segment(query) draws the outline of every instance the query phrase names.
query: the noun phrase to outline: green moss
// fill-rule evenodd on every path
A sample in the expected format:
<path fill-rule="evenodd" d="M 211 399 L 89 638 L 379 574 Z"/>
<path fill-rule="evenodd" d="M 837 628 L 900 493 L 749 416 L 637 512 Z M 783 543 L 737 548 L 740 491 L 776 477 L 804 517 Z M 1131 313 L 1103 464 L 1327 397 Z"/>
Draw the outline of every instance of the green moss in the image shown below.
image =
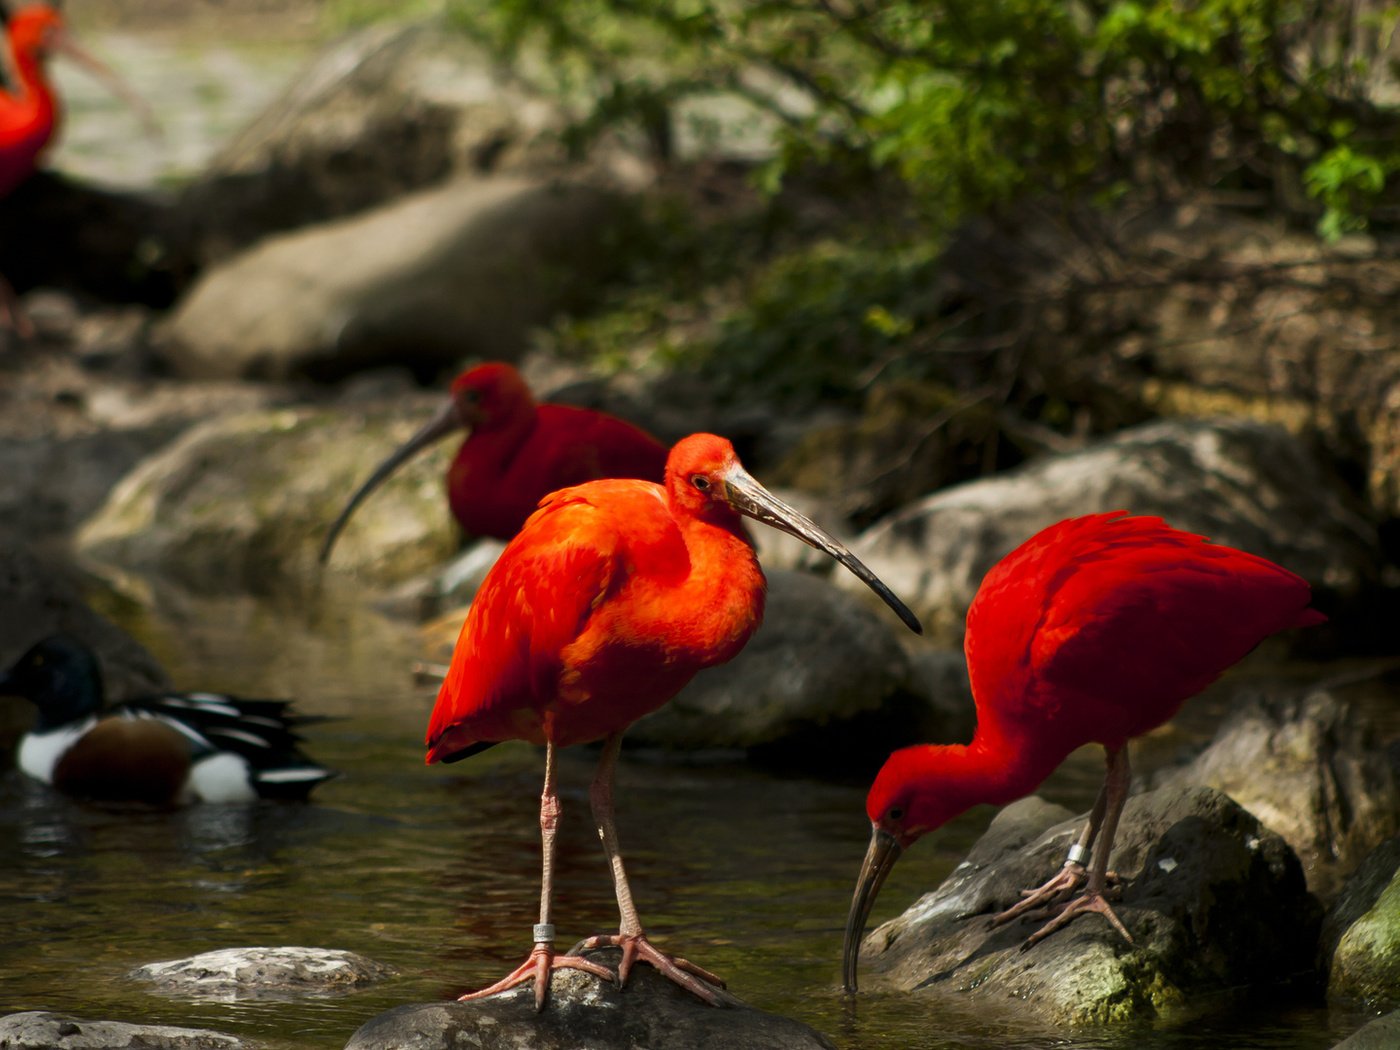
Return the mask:
<path fill-rule="evenodd" d="M 1353 924 L 1342 937 L 1336 950 L 1329 987 L 1329 997 L 1365 1003 L 1374 1009 L 1393 1009 L 1400 1005 L 1400 872 L 1398 870 L 1372 908 Z"/>

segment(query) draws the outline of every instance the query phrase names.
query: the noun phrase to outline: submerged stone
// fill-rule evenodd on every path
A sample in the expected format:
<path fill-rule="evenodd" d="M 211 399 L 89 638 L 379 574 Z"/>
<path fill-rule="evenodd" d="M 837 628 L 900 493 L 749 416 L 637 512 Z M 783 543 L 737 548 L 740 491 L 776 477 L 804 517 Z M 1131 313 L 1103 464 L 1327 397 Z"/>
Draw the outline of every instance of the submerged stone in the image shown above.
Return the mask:
<path fill-rule="evenodd" d="M 1222 793 L 1208 788 L 1160 789 L 1128 800 L 1110 865 L 1123 879 L 1122 898 L 1114 908 L 1136 941 L 1130 945 L 1099 916 L 1083 916 L 1028 950 L 1021 945 L 1044 919 L 991 928 L 989 917 L 1018 901 L 1020 889 L 1038 886 L 1058 870 L 1085 817 L 1057 823 L 1032 839 L 1028 832 L 1049 822 L 1022 803 L 1007 808 L 945 884 L 867 936 L 862 953 L 862 988 L 903 991 L 943 1001 L 949 1009 L 989 1009 L 1050 1026 L 1149 1020 L 1177 1021 L 1228 1003 L 1232 996 L 1279 983 L 1309 969 L 1320 909 L 1307 891 L 1298 860 L 1279 837 Z"/>
<path fill-rule="evenodd" d="M 549 999 L 542 1012 L 535 1012 L 532 986 L 524 986 L 482 1001 L 415 1004 L 398 1007 L 367 1022 L 350 1038 L 345 1050 L 447 1050 L 467 1046 L 485 1050 L 627 1050 L 638 1047 L 683 1047 L 687 1050 L 834 1050 L 827 1038 L 802 1023 L 741 1004 L 727 1009 L 708 1006 L 664 978 L 649 966 L 641 963 L 632 971 L 627 988 L 619 989 L 579 970 L 558 970 L 552 977 Z M 614 949 L 586 953 L 613 968 L 621 954 Z"/>
<path fill-rule="evenodd" d="M 1391 1050 L 1400 1045 L 1400 1010 L 1375 1019 L 1335 1046 L 1332 1050 Z"/>
<path fill-rule="evenodd" d="M 78 1019 L 68 1015 L 44 1011 L 28 1011 L 0 1017 L 0 1046 L 8 1050 L 180 1050 L 247 1050 L 253 1045 L 235 1036 L 208 1030 L 159 1025 L 136 1024 L 114 1021 Z"/>

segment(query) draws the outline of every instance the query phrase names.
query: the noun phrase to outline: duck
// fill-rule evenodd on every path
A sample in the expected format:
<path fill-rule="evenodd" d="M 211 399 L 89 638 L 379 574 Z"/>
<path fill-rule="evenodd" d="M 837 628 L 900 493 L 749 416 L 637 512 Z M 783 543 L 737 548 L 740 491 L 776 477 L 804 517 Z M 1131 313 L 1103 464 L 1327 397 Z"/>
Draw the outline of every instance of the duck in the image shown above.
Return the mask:
<path fill-rule="evenodd" d="M 16 764 L 23 774 L 66 794 L 87 799 L 173 805 L 196 803 L 243 803 L 267 800 L 305 801 L 316 786 L 337 775 L 301 752 L 298 727 L 316 719 L 294 714 L 288 700 L 242 698 L 213 692 L 171 692 L 139 697 L 108 707 L 100 666 L 91 648 L 76 637 L 58 632 L 35 643 L 0 678 L 0 695 L 24 696 L 38 708 L 35 724 L 19 741 Z"/>

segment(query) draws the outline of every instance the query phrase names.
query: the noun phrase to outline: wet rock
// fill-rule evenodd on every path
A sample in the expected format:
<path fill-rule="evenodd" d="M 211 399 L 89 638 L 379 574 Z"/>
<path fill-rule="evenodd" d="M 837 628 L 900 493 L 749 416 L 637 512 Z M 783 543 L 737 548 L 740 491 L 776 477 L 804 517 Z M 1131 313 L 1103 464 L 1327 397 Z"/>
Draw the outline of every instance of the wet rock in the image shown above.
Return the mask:
<path fill-rule="evenodd" d="M 557 132 L 564 123 L 558 107 L 503 71 L 498 63 L 467 36 L 437 18 L 408 24 L 375 24 L 336 41 L 317 54 L 270 105 L 211 161 L 204 175 L 183 191 L 178 206 L 196 228 L 205 257 L 220 258 L 268 235 L 360 212 L 456 175 L 556 170 L 566 158 Z"/>
<path fill-rule="evenodd" d="M 102 509 L 77 533 L 77 548 L 94 562 L 139 570 L 206 590 L 273 593 L 320 577 L 316 556 L 326 530 L 348 496 L 383 456 L 417 428 L 431 399 L 406 398 L 387 408 L 262 411 L 216 420 L 188 432 L 121 480 Z M 358 573 L 370 580 L 395 580 L 447 559 L 456 547 L 456 528 L 445 505 L 442 477 L 453 450 L 442 445 L 401 470 L 360 509 L 333 551 L 332 571 Z"/>
<path fill-rule="evenodd" d="M 1327 995 L 1330 1001 L 1362 1005 L 1369 1009 L 1394 1010 L 1400 1006 L 1400 837 L 1395 837 L 1378 847 L 1360 866 L 1325 919 L 1320 942 L 1323 967 L 1328 973 Z"/>
<path fill-rule="evenodd" d="M 482 1001 L 417 1004 L 398 1007 L 367 1022 L 350 1038 L 345 1050 L 440 1050 L 469 1046 L 485 1050 L 628 1050 L 635 1047 L 680 1047 L 701 1050 L 832 1050 L 828 1039 L 799 1022 L 742 1005 L 731 1008 L 711 1008 L 655 973 L 648 965 L 638 965 L 625 989 L 618 989 L 578 970 L 562 970 L 553 975 L 548 1003 L 542 1012 L 535 1013 L 532 987 L 523 987 Z M 591 953 L 606 965 L 614 966 L 620 953 L 611 950 Z"/>
<path fill-rule="evenodd" d="M 1164 772 L 1156 780 L 1158 786 L 1206 785 L 1223 791 L 1286 840 L 1302 862 L 1310 891 L 1325 898 L 1335 894 L 1345 877 L 1381 842 L 1400 830 L 1400 789 L 1391 763 L 1370 725 L 1360 722 L 1353 708 L 1322 692 L 1284 698 L 1256 698 L 1234 709 L 1207 748 L 1185 767 Z"/>
<path fill-rule="evenodd" d="M 1019 947 L 1036 926 L 1027 922 L 989 929 L 988 916 L 1019 900 L 1019 890 L 1040 884 L 1058 869 L 1084 818 L 1058 823 L 1024 845 L 1029 822 L 1022 816 L 1015 834 L 1001 832 L 996 823 L 942 886 L 867 936 L 862 954 L 862 987 L 901 990 L 946 1003 L 951 1008 L 993 1011 L 1050 1026 L 1182 1018 L 1200 1011 L 1207 1002 L 1224 1006 L 1230 996 L 1281 982 L 1309 968 L 1320 914 L 1307 892 L 1300 865 L 1283 840 L 1223 794 L 1208 788 L 1157 790 L 1128 800 L 1111 865 L 1125 881 L 1117 912 L 1136 940 L 1130 946 L 1098 916 L 1084 916 L 1025 952 Z"/>
<path fill-rule="evenodd" d="M 1400 1010 L 1375 1019 L 1335 1046 L 1332 1050 L 1391 1050 L 1400 1045 Z"/>
<path fill-rule="evenodd" d="M 746 647 L 731 662 L 702 672 L 672 700 L 628 729 L 628 744 L 674 750 L 719 749 L 764 750 L 770 759 L 800 755 L 813 764 L 836 760 L 844 769 L 859 761 L 862 751 L 887 753 L 890 737 L 911 737 L 916 711 L 907 689 L 910 663 L 894 632 L 905 629 L 891 615 L 833 587 L 827 580 L 797 571 L 769 570 L 765 620 Z"/>
<path fill-rule="evenodd" d="M 0 1046 L 8 1050 L 146 1050 L 243 1050 L 254 1045 L 235 1036 L 208 1030 L 101 1020 L 78 1019 L 67 1015 L 43 1011 L 28 1011 L 0 1017 Z"/>
<path fill-rule="evenodd" d="M 87 605 L 80 590 L 80 577 L 60 562 L 40 556 L 18 541 L 0 532 L 0 670 L 7 669 L 33 643 L 60 630 L 80 638 L 92 648 L 101 666 L 108 697 L 115 701 L 169 687 L 169 680 L 154 658 L 134 640 Z M 23 698 L 0 696 L 0 768 L 11 766 L 18 739 L 34 725 L 34 706 Z"/>
<path fill-rule="evenodd" d="M 144 965 L 129 973 L 132 979 L 151 982 L 161 994 L 225 1001 L 294 995 L 313 995 L 342 992 L 395 975 L 395 970 L 351 951 L 293 946 L 219 949 L 182 959 Z"/>
<path fill-rule="evenodd" d="M 1377 575 L 1380 556 L 1375 530 L 1356 512 L 1335 476 L 1298 440 L 1280 428 L 1243 421 L 1218 419 L 1199 421 L 1178 420 L 1135 427 L 1076 452 L 1050 456 L 1004 474 L 946 489 L 891 515 L 858 537 L 852 550 L 921 616 L 934 635 L 957 636 L 981 579 L 998 560 L 1040 529 L 1071 516 L 1120 509 L 1164 517 L 1170 524 L 1273 559 L 1318 586 L 1344 596 L 1354 595 Z"/>
<path fill-rule="evenodd" d="M 173 313 L 163 333 L 162 350 L 183 376 L 276 378 L 294 375 L 331 380 L 380 363 L 431 371 L 453 366 L 471 354 L 511 360 L 522 352 L 528 330 L 560 310 L 584 306 L 616 266 L 623 238 L 616 236 L 626 211 L 621 196 L 582 183 L 503 175 L 493 179 L 462 179 L 406 196 L 370 212 L 272 238 L 206 271 Z"/>

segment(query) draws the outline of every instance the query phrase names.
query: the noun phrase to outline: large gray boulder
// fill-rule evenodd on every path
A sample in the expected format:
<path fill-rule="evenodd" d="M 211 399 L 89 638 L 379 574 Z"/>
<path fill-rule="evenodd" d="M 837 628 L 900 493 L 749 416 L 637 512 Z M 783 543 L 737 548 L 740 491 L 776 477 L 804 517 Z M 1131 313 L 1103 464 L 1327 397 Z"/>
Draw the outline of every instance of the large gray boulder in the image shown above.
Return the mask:
<path fill-rule="evenodd" d="M 0 1046 L 8 1050 L 250 1050 L 255 1045 L 235 1036 L 208 1030 L 139 1023 L 82 1019 L 63 1014 L 45 1011 L 26 1011 L 0 1017 Z"/>
<path fill-rule="evenodd" d="M 432 400 L 408 397 L 389 407 L 255 412 L 222 419 L 192 429 L 123 479 L 101 510 L 82 527 L 75 540 L 79 551 L 94 562 L 134 569 L 209 591 L 272 593 L 318 577 L 317 551 L 328 527 L 347 498 L 382 457 L 416 429 Z M 457 546 L 457 532 L 445 501 L 442 477 L 453 450 L 446 444 L 423 455 L 397 473 L 359 511 L 332 553 L 332 570 L 357 572 L 369 580 L 394 580 L 446 560 Z"/>
<path fill-rule="evenodd" d="M 1353 708 L 1324 692 L 1280 698 L 1255 697 L 1235 707 L 1209 745 L 1186 766 L 1166 771 L 1156 779 L 1158 786 L 1206 785 L 1223 791 L 1286 840 L 1301 860 L 1310 890 L 1324 898 L 1334 895 L 1348 874 L 1381 842 L 1400 831 L 1400 790 L 1390 758 L 1377 741 L 1373 727 L 1361 720 Z"/>
<path fill-rule="evenodd" d="M 513 359 L 523 351 L 528 331 L 561 310 L 581 308 L 616 267 L 626 206 L 620 194 L 588 184 L 537 177 L 503 176 L 489 179 L 464 178 L 405 196 L 365 213 L 275 237 L 204 272 L 173 313 L 163 333 L 162 350 L 178 373 L 193 377 L 338 377 L 375 364 L 413 365 L 430 369 L 450 367 L 469 355 Z"/>
<path fill-rule="evenodd" d="M 398 1007 L 367 1022 L 350 1038 L 345 1050 L 451 1050 L 466 1046 L 487 1050 L 629 1050 L 640 1047 L 683 1047 L 689 1050 L 831 1050 L 833 1044 L 806 1025 L 741 1004 L 728 1008 L 710 1007 L 660 976 L 649 966 L 641 963 L 632 971 L 627 988 L 619 989 L 573 968 L 556 972 L 551 981 L 550 997 L 542 1013 L 535 1010 L 531 985 L 479 1001 L 418 1004 Z M 587 954 L 612 967 L 621 953 L 607 950 Z"/>
<path fill-rule="evenodd" d="M 921 616 L 932 633 L 957 636 L 982 578 L 995 563 L 1040 529 L 1071 516 L 1122 509 L 1165 518 L 1170 524 L 1275 560 L 1321 587 L 1351 597 L 1377 576 L 1381 556 L 1375 529 L 1355 510 L 1337 478 L 1298 440 L 1280 428 L 1243 420 L 1164 421 L 1132 428 L 1078 451 L 1047 457 L 1003 474 L 945 489 L 882 520 L 855 540 L 852 550 Z"/>
<path fill-rule="evenodd" d="M 406 24 L 381 22 L 346 35 L 317 53 L 263 112 L 219 151 L 198 179 L 182 190 L 177 207 L 195 230 L 202 255 L 213 261 L 271 234 L 354 214 L 454 176 L 559 171 L 567 157 L 559 132 L 565 118 L 557 105 L 527 87 L 467 35 L 438 16 Z M 592 170 L 638 179 L 649 173 L 638 157 L 611 149 Z M 581 165 L 576 158 L 569 167 L 577 174 Z"/>
<path fill-rule="evenodd" d="M 1400 1009 L 1400 836 L 1378 847 L 1357 870 L 1323 923 L 1320 957 L 1328 977 L 1326 994 L 1331 1001 L 1378 1010 Z"/>
<path fill-rule="evenodd" d="M 1038 885 L 1057 871 L 1084 818 L 1057 823 L 1036 835 L 1057 814 L 1033 799 L 1009 806 L 943 885 L 867 936 L 862 953 L 861 989 L 904 991 L 929 1000 L 929 1009 L 959 1009 L 1051 1026 L 1188 1018 L 1207 999 L 1223 1005 L 1220 991 L 1255 992 L 1309 968 L 1321 910 L 1307 892 L 1299 863 L 1284 842 L 1226 796 L 1209 788 L 1157 790 L 1128 800 L 1111 861 L 1124 882 L 1122 899 L 1114 908 L 1136 940 L 1130 946 L 1098 916 L 1083 916 L 1028 950 L 1020 945 L 1037 926 L 1023 922 L 990 929 L 988 916 L 1018 901 L 1020 889 Z"/>

